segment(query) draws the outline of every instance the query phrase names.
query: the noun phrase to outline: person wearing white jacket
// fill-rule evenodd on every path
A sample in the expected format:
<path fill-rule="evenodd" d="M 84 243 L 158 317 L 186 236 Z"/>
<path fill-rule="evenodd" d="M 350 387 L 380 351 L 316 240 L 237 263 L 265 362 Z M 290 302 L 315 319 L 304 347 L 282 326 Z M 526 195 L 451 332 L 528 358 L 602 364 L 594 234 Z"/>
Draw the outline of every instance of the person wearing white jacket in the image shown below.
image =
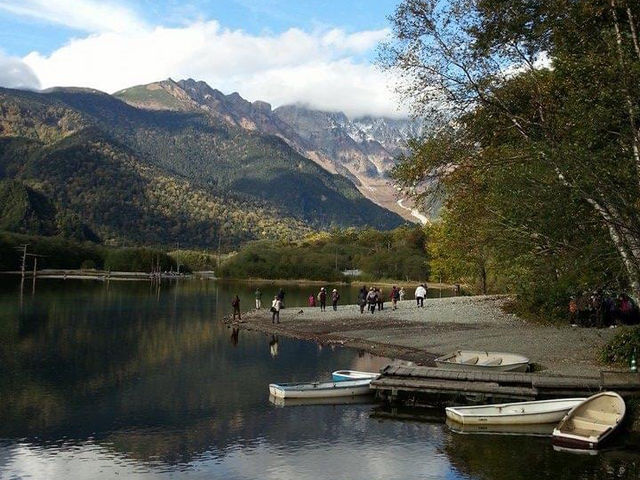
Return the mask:
<path fill-rule="evenodd" d="M 424 299 L 426 298 L 427 292 L 426 287 L 422 284 L 416 288 L 415 292 L 415 296 L 417 304 L 417 306 L 422 307 L 424 306 Z"/>

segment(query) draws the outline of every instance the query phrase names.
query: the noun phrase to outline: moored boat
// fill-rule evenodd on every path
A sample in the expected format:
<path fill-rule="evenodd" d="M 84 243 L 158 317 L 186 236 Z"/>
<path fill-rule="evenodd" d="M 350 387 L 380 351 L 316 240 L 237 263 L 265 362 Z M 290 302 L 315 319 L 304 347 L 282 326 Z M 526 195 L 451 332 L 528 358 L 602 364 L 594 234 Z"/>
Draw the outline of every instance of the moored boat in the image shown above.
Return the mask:
<path fill-rule="evenodd" d="M 309 398 L 283 398 L 270 395 L 269 398 L 270 403 L 277 407 L 290 407 L 316 405 L 340 405 L 363 404 L 370 404 L 374 401 L 372 396 L 366 395 L 351 396 L 331 397 Z"/>
<path fill-rule="evenodd" d="M 486 405 L 454 407 L 447 407 L 445 411 L 448 418 L 463 425 L 484 425 L 488 424 L 499 425 L 520 425 L 554 423 L 562 419 L 569 410 L 583 402 L 586 398 L 572 398 L 568 399 L 559 399 L 523 402 Z"/>
<path fill-rule="evenodd" d="M 367 372 L 351 370 L 339 370 L 332 372 L 332 378 L 334 382 L 354 380 L 368 379 L 372 380 L 376 378 L 381 374 L 373 372 Z"/>
<path fill-rule="evenodd" d="M 593 449 L 610 437 L 619 426 L 624 418 L 626 408 L 624 400 L 616 392 L 602 392 L 590 397 L 569 411 L 553 431 L 553 444 L 562 446 L 581 449 Z"/>
<path fill-rule="evenodd" d="M 446 422 L 447 427 L 452 431 L 458 434 L 473 435 L 495 435 L 518 436 L 526 436 L 551 437 L 555 423 L 535 424 L 461 424 L 448 418 L 447 417 Z"/>
<path fill-rule="evenodd" d="M 362 395 L 366 395 L 371 393 L 370 387 L 371 379 L 356 380 L 335 382 L 294 383 L 274 384 L 269 384 L 269 391 L 272 396 L 282 398 L 321 398 Z"/>
<path fill-rule="evenodd" d="M 458 350 L 458 351 L 435 358 L 436 365 L 441 368 L 490 371 L 510 371 L 527 372 L 529 364 L 529 359 L 521 355 L 511 353 L 468 350 Z"/>

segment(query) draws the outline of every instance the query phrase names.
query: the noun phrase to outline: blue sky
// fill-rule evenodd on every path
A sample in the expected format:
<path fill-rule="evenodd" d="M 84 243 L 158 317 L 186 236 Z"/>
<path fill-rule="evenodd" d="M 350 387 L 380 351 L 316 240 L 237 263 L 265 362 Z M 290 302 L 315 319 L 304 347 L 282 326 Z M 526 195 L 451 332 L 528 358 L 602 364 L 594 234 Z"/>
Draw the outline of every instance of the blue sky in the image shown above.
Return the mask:
<path fill-rule="evenodd" d="M 240 29 L 253 34 L 268 32 L 278 33 L 294 27 L 307 30 L 336 27 L 352 32 L 364 30 L 374 30 L 388 27 L 387 16 L 392 13 L 398 0 L 348 0 L 344 1 L 282 0 L 200 0 L 188 1 L 166 0 L 138 0 L 120 3 L 133 11 L 146 22 L 153 25 L 180 26 L 195 20 L 216 20 L 226 27 L 232 29 Z M 18 14 L 2 8 L 2 4 L 19 4 L 21 0 L 0 0 L 0 46 L 8 55 L 23 56 L 34 50 L 44 54 L 49 54 L 73 38 L 81 37 L 91 30 L 68 26 L 43 18 Z"/>
<path fill-rule="evenodd" d="M 189 77 L 204 81 L 226 93 L 236 91 L 249 100 L 265 100 L 276 106 L 288 103 L 301 103 L 327 110 L 341 110 L 352 116 L 364 114 L 403 116 L 405 112 L 394 92 L 394 78 L 373 65 L 378 44 L 390 35 L 388 16 L 392 14 L 399 0 L 314 1 L 310 0 L 162 0 L 0 0 L 0 85 L 18 88 L 47 88 L 55 86 L 76 86 L 96 88 L 110 93 L 133 85 L 150 83 L 170 77 L 176 79 Z"/>

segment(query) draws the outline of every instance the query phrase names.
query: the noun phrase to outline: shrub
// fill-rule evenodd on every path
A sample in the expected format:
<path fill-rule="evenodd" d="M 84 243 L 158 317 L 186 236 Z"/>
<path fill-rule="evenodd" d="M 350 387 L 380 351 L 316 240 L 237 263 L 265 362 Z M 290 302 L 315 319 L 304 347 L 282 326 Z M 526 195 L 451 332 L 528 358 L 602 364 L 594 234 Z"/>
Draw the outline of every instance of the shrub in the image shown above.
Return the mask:
<path fill-rule="evenodd" d="M 616 364 L 621 365 L 628 364 L 633 353 L 635 347 L 637 355 L 640 351 L 640 327 L 634 327 L 632 328 L 626 328 L 615 336 L 601 351 L 600 360 L 606 364 Z"/>

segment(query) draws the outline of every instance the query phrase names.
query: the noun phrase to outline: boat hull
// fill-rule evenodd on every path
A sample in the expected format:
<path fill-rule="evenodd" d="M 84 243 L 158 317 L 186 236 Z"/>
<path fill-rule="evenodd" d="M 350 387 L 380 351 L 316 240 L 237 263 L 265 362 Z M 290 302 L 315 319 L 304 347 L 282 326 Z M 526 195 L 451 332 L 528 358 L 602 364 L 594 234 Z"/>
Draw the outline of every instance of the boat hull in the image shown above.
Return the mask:
<path fill-rule="evenodd" d="M 380 373 L 368 372 L 357 371 L 351 370 L 340 370 L 332 372 L 332 378 L 334 382 L 348 381 L 355 380 L 371 379 L 372 380 L 378 377 Z"/>
<path fill-rule="evenodd" d="M 293 398 L 306 399 L 355 396 L 371 394 L 370 383 L 371 379 L 335 382 L 319 382 L 300 384 L 270 384 L 269 387 L 270 394 L 278 398 Z"/>
<path fill-rule="evenodd" d="M 553 423 L 533 424 L 504 424 L 500 425 L 492 424 L 462 424 L 447 418 L 446 423 L 447 427 L 452 431 L 458 434 L 473 435 L 494 435 L 517 436 L 526 436 L 551 437 L 555 425 Z"/>
<path fill-rule="evenodd" d="M 463 425 L 529 425 L 534 424 L 557 423 L 573 408 L 583 402 L 584 398 L 535 401 L 464 407 L 446 407 L 447 418 Z"/>

